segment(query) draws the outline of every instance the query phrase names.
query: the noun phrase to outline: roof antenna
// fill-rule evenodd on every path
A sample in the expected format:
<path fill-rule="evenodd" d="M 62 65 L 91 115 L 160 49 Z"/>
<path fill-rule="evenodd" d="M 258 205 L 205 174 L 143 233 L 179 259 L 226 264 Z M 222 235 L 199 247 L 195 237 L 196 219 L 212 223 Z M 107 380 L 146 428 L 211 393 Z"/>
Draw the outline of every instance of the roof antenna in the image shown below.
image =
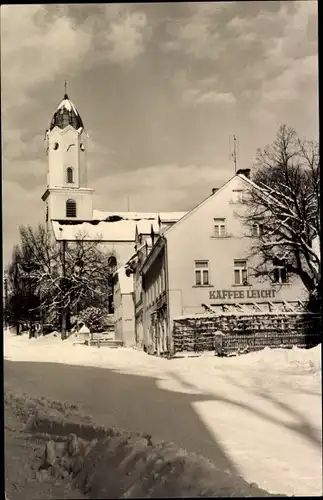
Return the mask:
<path fill-rule="evenodd" d="M 64 83 L 64 87 L 65 91 L 64 95 L 64 99 L 68 99 L 67 90 L 67 80 L 65 80 Z"/>
<path fill-rule="evenodd" d="M 233 151 L 231 155 L 232 159 L 233 158 L 235 173 L 236 175 L 237 169 L 237 139 L 235 135 L 233 135 Z M 230 145 L 230 141 L 229 139 L 229 143 Z"/>

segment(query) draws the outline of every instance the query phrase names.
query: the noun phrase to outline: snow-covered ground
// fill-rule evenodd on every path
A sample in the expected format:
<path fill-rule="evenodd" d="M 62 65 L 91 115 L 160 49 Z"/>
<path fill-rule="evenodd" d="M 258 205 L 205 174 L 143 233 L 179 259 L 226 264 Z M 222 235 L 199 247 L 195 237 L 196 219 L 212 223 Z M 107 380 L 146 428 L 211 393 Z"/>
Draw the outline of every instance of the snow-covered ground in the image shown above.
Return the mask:
<path fill-rule="evenodd" d="M 73 339 L 62 342 L 59 337 L 52 335 L 29 340 L 27 335 L 17 336 L 7 331 L 4 337 L 4 358 L 15 361 L 52 362 L 72 365 L 91 366 L 114 369 L 122 373 L 142 375 L 154 377 L 161 389 L 174 392 L 204 395 L 192 404 L 196 415 L 225 451 L 247 481 L 256 483 L 261 487 L 271 492 L 292 495 L 322 495 L 322 405 L 321 382 L 321 345 L 308 351 L 295 348 L 288 350 L 278 350 L 265 349 L 259 352 L 231 358 L 218 358 L 209 352 L 196 357 L 184 356 L 169 360 L 156 357 L 131 349 L 123 348 L 113 349 L 73 345 Z M 184 421 L 186 415 L 175 415 Z"/>

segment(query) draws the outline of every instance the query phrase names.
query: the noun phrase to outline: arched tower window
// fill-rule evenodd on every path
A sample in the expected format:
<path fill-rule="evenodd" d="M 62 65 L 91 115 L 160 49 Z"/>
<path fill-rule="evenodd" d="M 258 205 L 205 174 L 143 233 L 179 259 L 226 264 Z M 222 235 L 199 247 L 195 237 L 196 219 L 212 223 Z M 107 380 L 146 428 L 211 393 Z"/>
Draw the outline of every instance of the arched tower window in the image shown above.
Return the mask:
<path fill-rule="evenodd" d="M 72 167 L 68 167 L 66 172 L 67 176 L 67 183 L 72 183 L 74 182 L 73 175 L 73 169 Z"/>
<path fill-rule="evenodd" d="M 66 217 L 76 217 L 76 203 L 74 200 L 68 199 L 66 203 Z"/>

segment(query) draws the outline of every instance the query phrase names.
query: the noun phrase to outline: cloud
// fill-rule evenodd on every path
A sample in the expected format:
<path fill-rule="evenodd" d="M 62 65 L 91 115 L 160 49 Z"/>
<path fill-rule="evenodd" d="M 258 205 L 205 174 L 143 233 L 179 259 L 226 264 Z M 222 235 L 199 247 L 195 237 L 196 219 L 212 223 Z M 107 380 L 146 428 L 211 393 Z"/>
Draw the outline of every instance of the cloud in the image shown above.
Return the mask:
<path fill-rule="evenodd" d="M 226 92 L 218 90 L 218 76 L 214 75 L 207 77 L 193 80 L 188 71 L 181 70 L 176 72 L 173 78 L 173 84 L 178 90 L 181 96 L 181 101 L 184 106 L 210 104 L 214 105 L 221 104 L 235 104 L 236 99 L 232 92 Z"/>
<path fill-rule="evenodd" d="M 133 60 L 143 52 L 145 47 L 145 38 L 147 23 L 147 15 L 143 12 L 136 12 L 130 13 L 124 12 L 116 21 L 112 22 L 105 37 L 105 41 L 104 45 L 107 50 L 107 57 L 114 62 L 120 62 Z"/>
<path fill-rule="evenodd" d="M 187 8 L 190 14 L 188 18 L 177 19 L 168 25 L 168 29 L 169 39 L 165 41 L 161 44 L 161 49 L 166 52 L 175 52 L 198 59 L 206 59 L 217 60 L 225 49 L 225 44 L 221 38 L 218 29 L 217 30 L 222 18 L 222 12 L 226 12 L 233 4 L 230 2 L 224 2 L 220 3 L 196 3 L 188 4 Z"/>
<path fill-rule="evenodd" d="M 191 88 L 184 91 L 182 98 L 184 104 L 188 105 L 193 104 L 211 104 L 215 105 L 220 104 L 233 104 L 237 101 L 234 96 L 231 92 L 216 92 L 215 90 L 211 90 L 206 92 L 203 92 L 197 88 Z"/>
<path fill-rule="evenodd" d="M 91 46 L 91 35 L 84 30 L 76 30 L 73 25 L 72 20 L 66 17 L 54 16 L 50 23 L 46 20 L 46 7 L 39 5 L 18 5 L 14 6 L 4 6 L 1 10 L 1 50 L 3 109 L 5 113 L 10 109 L 24 105 L 28 102 L 30 91 L 34 90 L 43 83 L 53 80 L 57 75 L 68 71 L 70 73 L 76 69 L 83 61 Z"/>
<path fill-rule="evenodd" d="M 173 165 L 158 165 L 147 168 L 108 176 L 99 181 L 100 185 L 109 185 L 109 200 L 103 195 L 98 195 L 96 201 L 96 208 L 106 210 L 112 209 L 121 210 L 127 210 L 127 195 L 130 199 L 131 210 L 144 211 L 161 211 L 188 210 L 194 206 L 211 193 L 212 187 L 220 187 L 230 176 L 230 172 L 226 167 L 217 169 L 213 166 L 187 165 L 183 166 Z"/>

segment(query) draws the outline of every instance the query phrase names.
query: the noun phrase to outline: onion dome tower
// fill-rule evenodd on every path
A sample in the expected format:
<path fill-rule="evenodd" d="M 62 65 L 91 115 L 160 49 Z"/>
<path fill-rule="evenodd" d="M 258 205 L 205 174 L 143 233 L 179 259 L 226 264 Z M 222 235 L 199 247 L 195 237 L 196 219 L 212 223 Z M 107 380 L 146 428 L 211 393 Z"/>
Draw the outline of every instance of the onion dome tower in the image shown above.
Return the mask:
<path fill-rule="evenodd" d="M 47 181 L 47 188 L 42 198 L 46 205 L 45 216 L 47 224 L 51 220 L 75 220 L 75 218 L 83 220 L 92 220 L 93 214 L 93 194 L 94 190 L 87 187 L 87 158 L 86 135 L 82 119 L 77 109 L 68 96 L 65 83 L 65 91 L 64 96 L 53 115 L 45 135 L 46 145 L 46 153 L 48 158 Z"/>
<path fill-rule="evenodd" d="M 67 93 L 65 93 L 63 99 L 57 108 L 53 116 L 50 124 L 49 131 L 51 131 L 54 127 L 58 127 L 60 129 L 65 129 L 69 124 L 76 130 L 84 129 L 83 122 L 81 117 L 78 111 L 75 106 L 69 98 Z"/>

